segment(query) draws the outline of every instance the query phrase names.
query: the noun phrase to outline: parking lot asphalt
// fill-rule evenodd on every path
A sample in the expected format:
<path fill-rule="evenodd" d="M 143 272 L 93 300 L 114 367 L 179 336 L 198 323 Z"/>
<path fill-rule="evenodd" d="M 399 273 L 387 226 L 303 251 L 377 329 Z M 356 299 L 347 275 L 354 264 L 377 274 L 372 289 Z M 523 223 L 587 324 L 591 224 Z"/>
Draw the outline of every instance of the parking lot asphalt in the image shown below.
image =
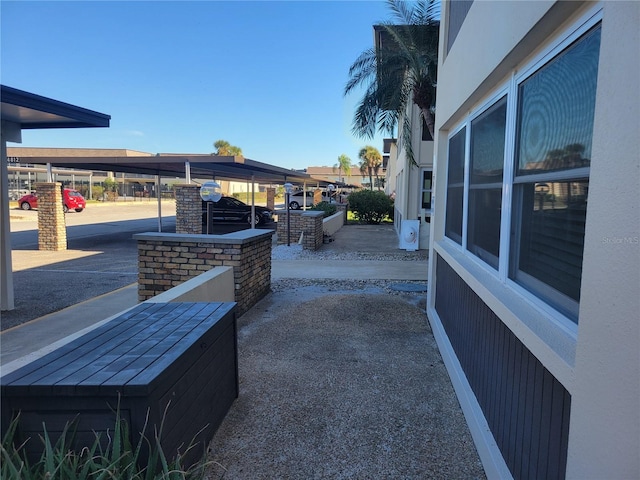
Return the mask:
<path fill-rule="evenodd" d="M 38 250 L 38 223 L 36 211 L 11 210 L 11 226 L 13 285 L 15 309 L 2 312 L 0 323 L 3 331 L 62 309 L 119 289 L 137 282 L 137 244 L 132 238 L 133 234 L 158 230 L 157 206 L 152 203 L 139 204 L 115 205 L 102 204 L 92 205 L 81 213 L 71 212 L 65 215 L 67 226 L 67 249 L 59 251 Z M 175 207 L 168 203 L 163 214 L 164 229 L 175 232 Z"/>

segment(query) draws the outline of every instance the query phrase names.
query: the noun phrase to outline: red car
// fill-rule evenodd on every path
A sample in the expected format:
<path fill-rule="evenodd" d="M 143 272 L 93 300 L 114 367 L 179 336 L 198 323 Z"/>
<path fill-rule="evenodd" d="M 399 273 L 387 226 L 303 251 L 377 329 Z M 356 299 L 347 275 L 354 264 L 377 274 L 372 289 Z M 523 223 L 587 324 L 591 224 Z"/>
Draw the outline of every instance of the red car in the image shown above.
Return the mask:
<path fill-rule="evenodd" d="M 65 213 L 72 209 L 78 212 L 82 212 L 86 207 L 86 201 L 82 195 L 76 190 L 65 188 L 64 193 L 63 210 Z M 37 208 L 37 197 L 35 193 L 22 196 L 18 201 L 19 207 L 24 210 L 28 210 Z"/>

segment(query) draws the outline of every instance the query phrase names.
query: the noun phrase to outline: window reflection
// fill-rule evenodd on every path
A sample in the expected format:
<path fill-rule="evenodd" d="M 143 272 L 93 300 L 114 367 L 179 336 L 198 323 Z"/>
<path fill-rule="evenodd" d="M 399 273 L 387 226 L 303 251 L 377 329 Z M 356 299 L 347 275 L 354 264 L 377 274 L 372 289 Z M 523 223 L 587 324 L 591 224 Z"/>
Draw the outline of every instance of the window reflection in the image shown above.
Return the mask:
<path fill-rule="evenodd" d="M 575 315 L 580 297 L 580 288 L 588 190 L 588 179 L 578 181 L 526 183 L 517 186 L 515 199 L 521 202 L 521 229 L 518 264 L 514 272 L 515 278 L 528 287 L 532 287 L 545 297 L 551 300 L 567 313 Z M 575 302 L 562 302 L 560 297 L 554 298 L 554 291 L 542 289 L 541 285 L 546 285 Z"/>
<path fill-rule="evenodd" d="M 524 81 L 519 88 L 518 125 L 516 174 L 521 175 L 589 166 L 592 140 L 600 40 L 600 27 L 591 31 L 531 77 Z"/>
<path fill-rule="evenodd" d="M 448 169 L 446 211 L 445 232 L 446 236 L 462 245 L 463 202 L 464 192 L 464 173 L 465 151 L 466 128 L 463 128 L 449 140 L 449 154 Z"/>
<path fill-rule="evenodd" d="M 507 102 L 505 96 L 471 122 L 470 176 L 467 239 L 467 246 L 470 251 L 493 267 L 497 269 L 499 256 L 502 192 L 505 143 L 506 115 Z"/>

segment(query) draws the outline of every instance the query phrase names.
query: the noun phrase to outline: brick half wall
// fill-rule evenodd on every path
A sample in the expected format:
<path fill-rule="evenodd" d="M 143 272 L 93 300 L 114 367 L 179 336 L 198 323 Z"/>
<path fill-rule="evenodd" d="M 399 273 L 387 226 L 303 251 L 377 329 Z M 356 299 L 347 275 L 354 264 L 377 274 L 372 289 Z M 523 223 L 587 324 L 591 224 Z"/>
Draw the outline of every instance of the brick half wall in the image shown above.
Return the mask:
<path fill-rule="evenodd" d="M 302 233 L 303 235 L 303 249 L 316 250 L 321 247 L 323 240 L 323 220 L 324 212 L 320 211 L 312 211 L 292 210 L 288 211 L 291 216 L 289 236 L 287 228 L 287 210 L 282 210 L 277 212 L 278 216 L 277 232 L 279 245 L 288 243 L 288 238 L 290 238 L 290 244 L 296 244 L 299 240 Z"/>
<path fill-rule="evenodd" d="M 233 266 L 235 298 L 238 315 L 242 315 L 270 291 L 271 271 L 271 248 L 273 231 L 250 229 L 224 235 L 192 235 L 153 233 L 148 233 L 133 235 L 138 243 L 138 301 L 144 301 L 213 268 L 220 266 Z"/>

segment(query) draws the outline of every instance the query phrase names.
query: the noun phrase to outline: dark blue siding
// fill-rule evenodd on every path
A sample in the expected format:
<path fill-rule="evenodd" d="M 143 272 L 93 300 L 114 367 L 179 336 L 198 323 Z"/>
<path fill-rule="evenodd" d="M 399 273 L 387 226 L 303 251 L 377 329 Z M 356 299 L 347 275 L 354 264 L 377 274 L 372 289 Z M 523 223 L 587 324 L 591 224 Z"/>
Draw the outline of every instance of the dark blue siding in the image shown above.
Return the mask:
<path fill-rule="evenodd" d="M 436 256 L 436 299 L 435 308 L 501 452 L 514 478 L 519 479 L 565 479 L 571 397 L 567 391 L 456 273 L 442 258 Z"/>

